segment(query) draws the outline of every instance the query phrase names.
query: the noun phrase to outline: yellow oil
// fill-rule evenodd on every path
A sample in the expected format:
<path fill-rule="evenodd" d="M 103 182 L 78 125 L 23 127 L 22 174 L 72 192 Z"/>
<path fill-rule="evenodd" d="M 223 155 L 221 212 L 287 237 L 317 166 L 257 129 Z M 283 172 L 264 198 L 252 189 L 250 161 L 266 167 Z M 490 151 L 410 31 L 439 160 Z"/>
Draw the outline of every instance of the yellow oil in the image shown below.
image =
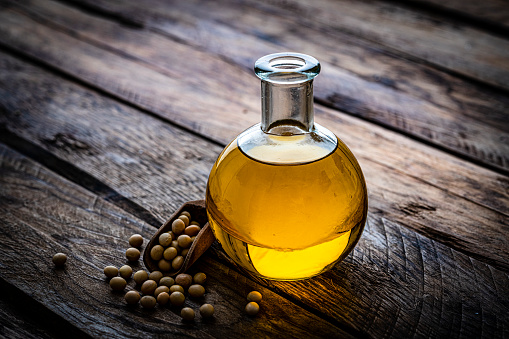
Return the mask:
<path fill-rule="evenodd" d="M 216 237 L 227 254 L 239 265 L 258 276 L 279 280 L 294 280 L 307 278 L 319 274 L 347 255 L 356 244 L 362 232 L 367 214 L 367 192 L 361 169 L 349 149 L 339 139 L 337 148 L 331 151 L 315 145 L 297 141 L 274 147 L 269 145 L 255 146 L 245 153 L 233 142 L 221 153 L 210 174 L 206 197 L 208 219 Z"/>

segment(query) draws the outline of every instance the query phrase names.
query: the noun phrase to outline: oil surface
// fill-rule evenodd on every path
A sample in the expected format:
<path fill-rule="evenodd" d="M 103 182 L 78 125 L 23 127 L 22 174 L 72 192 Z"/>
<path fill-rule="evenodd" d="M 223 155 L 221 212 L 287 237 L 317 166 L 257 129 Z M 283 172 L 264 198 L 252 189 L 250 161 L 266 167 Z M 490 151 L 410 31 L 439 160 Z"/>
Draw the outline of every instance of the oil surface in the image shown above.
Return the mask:
<path fill-rule="evenodd" d="M 336 149 L 331 152 L 315 145 L 289 142 L 284 147 L 256 146 L 245 153 L 239 148 L 235 139 L 220 155 L 210 174 L 206 197 L 208 218 L 216 237 L 230 257 L 244 268 L 260 276 L 281 280 L 304 279 L 320 273 L 339 260 L 344 258 L 356 244 L 366 220 L 367 208 L 367 195 L 364 179 L 358 163 L 345 145 L 340 140 Z M 316 159 L 300 163 L 298 159 Z M 283 157 L 279 158 L 278 149 Z"/>

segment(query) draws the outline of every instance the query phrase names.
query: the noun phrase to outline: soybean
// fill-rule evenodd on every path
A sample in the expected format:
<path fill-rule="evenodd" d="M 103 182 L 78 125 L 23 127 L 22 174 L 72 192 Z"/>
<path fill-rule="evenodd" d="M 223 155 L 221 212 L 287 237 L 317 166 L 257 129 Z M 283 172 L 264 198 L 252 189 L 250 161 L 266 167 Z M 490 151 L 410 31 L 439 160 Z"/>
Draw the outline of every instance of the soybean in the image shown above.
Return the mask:
<path fill-rule="evenodd" d="M 199 309 L 200 313 L 203 318 L 211 318 L 214 313 L 214 307 L 210 304 L 203 304 Z"/>
<path fill-rule="evenodd" d="M 159 244 L 164 247 L 168 247 L 171 243 L 173 239 L 172 240 L 172 236 L 168 233 L 164 233 L 159 236 Z"/>
<path fill-rule="evenodd" d="M 183 305 L 185 301 L 185 297 L 184 294 L 178 291 L 176 291 L 170 294 L 170 303 L 175 306 L 181 306 Z"/>
<path fill-rule="evenodd" d="M 185 222 L 181 219 L 177 219 L 173 221 L 172 226 L 172 232 L 176 235 L 177 235 L 181 234 L 184 230 L 186 226 Z"/>
<path fill-rule="evenodd" d="M 138 248 L 142 246 L 143 242 L 143 237 L 139 234 L 133 234 L 129 239 L 129 244 L 133 247 Z"/>
<path fill-rule="evenodd" d="M 114 266 L 106 266 L 103 271 L 106 277 L 108 278 L 112 278 L 118 275 L 118 269 Z"/>
<path fill-rule="evenodd" d="M 156 304 L 156 299 L 152 296 L 146 295 L 141 298 L 140 303 L 144 308 L 146 308 L 150 309 L 154 308 Z"/>
<path fill-rule="evenodd" d="M 111 289 L 117 291 L 123 290 L 126 286 L 127 283 L 126 282 L 122 277 L 114 277 L 110 280 L 110 284 L 109 282 Z"/>
<path fill-rule="evenodd" d="M 129 265 L 123 265 L 119 270 L 120 276 L 127 280 L 127 279 L 131 278 L 133 270 L 132 269 Z"/>
<path fill-rule="evenodd" d="M 154 280 L 157 284 L 163 277 L 163 276 L 162 272 L 158 271 L 154 271 L 149 274 L 149 278 L 150 280 Z"/>
<path fill-rule="evenodd" d="M 189 225 L 191 226 L 186 227 L 184 231 L 185 234 L 191 237 L 194 236 L 196 236 L 200 231 L 202 229 L 198 226 L 194 225 Z"/>
<path fill-rule="evenodd" d="M 191 286 L 193 281 L 193 277 L 191 275 L 183 273 L 179 274 L 175 277 L 175 282 L 176 284 L 181 286 L 185 289 L 187 289 Z"/>
<path fill-rule="evenodd" d="M 127 303 L 128 304 L 133 305 L 138 303 L 140 299 L 140 294 L 136 291 L 129 291 L 125 294 L 124 298 Z"/>
<path fill-rule="evenodd" d="M 260 292 L 256 291 L 251 291 L 247 296 L 247 300 L 250 302 L 255 302 L 259 303 L 262 299 L 262 296 Z"/>
<path fill-rule="evenodd" d="M 172 293 L 177 291 L 183 294 L 184 294 L 185 291 L 183 287 L 179 285 L 172 285 L 170 288 L 170 292 L 172 292 Z"/>
<path fill-rule="evenodd" d="M 163 306 L 167 304 L 169 300 L 170 295 L 166 292 L 162 292 L 158 294 L 156 298 L 157 299 L 157 303 Z"/>
<path fill-rule="evenodd" d="M 169 288 L 175 284 L 175 280 L 171 277 L 163 277 L 159 282 L 159 286 L 167 286 Z"/>
<path fill-rule="evenodd" d="M 246 305 L 245 310 L 248 315 L 252 316 L 256 315 L 259 311 L 259 305 L 255 302 L 250 302 Z"/>
<path fill-rule="evenodd" d="M 163 253 L 163 255 L 164 259 L 169 261 L 174 259 L 178 254 L 178 252 L 176 248 L 172 247 L 168 247 Z"/>
<path fill-rule="evenodd" d="M 154 292 L 154 295 L 157 299 L 157 297 L 160 293 L 164 292 L 168 293 L 169 292 L 169 288 L 166 286 L 160 286 L 156 288 Z"/>
<path fill-rule="evenodd" d="M 183 319 L 187 321 L 190 321 L 194 320 L 195 316 L 195 314 L 194 310 L 188 307 L 184 307 L 181 311 L 181 315 Z"/>
<path fill-rule="evenodd" d="M 133 248 L 128 248 L 126 251 L 126 257 L 129 261 L 133 262 L 139 260 L 140 256 L 140 251 L 136 248 L 131 247 Z"/>
<path fill-rule="evenodd" d="M 198 298 L 203 296 L 205 294 L 205 290 L 203 286 L 202 285 L 194 284 L 196 285 L 191 285 L 188 290 L 189 295 L 192 297 Z"/>
<path fill-rule="evenodd" d="M 193 241 L 192 241 L 190 236 L 185 234 L 178 236 L 177 240 L 179 247 L 184 248 L 189 248 L 191 245 Z"/>
<path fill-rule="evenodd" d="M 190 221 L 188 217 L 185 215 L 181 215 L 177 218 L 181 220 L 185 223 L 186 228 L 188 226 Z"/>
<path fill-rule="evenodd" d="M 153 295 L 154 292 L 157 287 L 157 283 L 153 280 L 147 280 L 142 284 L 141 288 L 141 292 L 145 295 Z"/>
<path fill-rule="evenodd" d="M 206 274 L 201 272 L 194 274 L 193 281 L 196 285 L 197 284 L 203 285 L 206 281 Z"/>
<path fill-rule="evenodd" d="M 173 269 L 178 270 L 181 268 L 184 262 L 184 258 L 182 256 L 178 256 L 173 259 L 172 264 Z"/>
<path fill-rule="evenodd" d="M 147 272 L 143 270 L 139 270 L 134 274 L 133 279 L 136 283 L 136 284 L 140 285 L 144 283 L 147 279 L 148 281 L 148 274 Z"/>
<path fill-rule="evenodd" d="M 60 267 L 64 266 L 65 262 L 66 262 L 67 258 L 66 254 L 62 253 L 56 253 L 52 258 L 52 260 L 55 266 Z"/>
<path fill-rule="evenodd" d="M 156 245 L 151 249 L 150 254 L 151 258 L 156 261 L 161 259 L 163 256 L 164 249 L 163 246 L 159 245 Z"/>
<path fill-rule="evenodd" d="M 161 271 L 168 271 L 170 270 L 172 266 L 170 261 L 164 259 L 160 259 L 158 263 L 158 266 Z"/>

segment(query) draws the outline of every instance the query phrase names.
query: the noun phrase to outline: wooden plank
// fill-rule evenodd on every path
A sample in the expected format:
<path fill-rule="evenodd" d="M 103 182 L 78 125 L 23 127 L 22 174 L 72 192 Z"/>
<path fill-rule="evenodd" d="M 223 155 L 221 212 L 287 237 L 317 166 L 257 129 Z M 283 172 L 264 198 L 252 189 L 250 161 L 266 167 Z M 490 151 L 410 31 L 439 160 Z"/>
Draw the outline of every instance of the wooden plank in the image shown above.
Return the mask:
<path fill-rule="evenodd" d="M 509 100 L 506 95 L 432 68 L 393 56 L 340 32 L 325 31 L 304 26 L 293 18 L 260 11 L 252 6 L 232 6 L 227 2 L 209 2 L 199 5 L 192 2 L 169 4 L 157 2 L 150 6 L 140 6 L 138 2 L 128 2 L 114 8 L 111 2 L 101 4 L 126 20 L 135 21 L 142 20 L 144 24 L 191 46 L 173 43 L 173 48 L 159 36 L 140 29 L 127 30 L 125 26 L 82 13 L 64 6 L 50 2 L 24 1 L 27 10 L 64 29 L 71 30 L 73 35 L 125 52 L 150 64 L 175 73 L 184 68 L 192 68 L 205 75 L 200 81 L 212 79 L 229 96 L 244 96 L 242 102 L 257 108 L 252 91 L 255 79 L 244 71 L 227 72 L 233 65 L 217 63 L 209 56 L 206 63 L 200 50 L 204 49 L 247 69 L 251 69 L 257 57 L 283 48 L 301 51 L 318 56 L 325 66 L 315 85 L 315 94 L 319 102 L 403 132 L 505 173 L 509 173 L 509 147 L 505 141 L 509 138 L 509 120 L 506 113 L 509 108 Z M 210 73 L 222 69 L 219 77 Z M 235 88 L 237 95 L 233 95 L 229 88 Z M 183 57 L 174 57 L 182 52 Z"/>
<path fill-rule="evenodd" d="M 318 119 L 344 140 L 358 156 L 366 175 L 368 185 L 380 210 L 411 228 L 498 267 L 508 268 L 509 245 L 503 230 L 507 221 L 509 185 L 507 178 L 448 156 L 396 134 L 346 116 L 341 116 L 326 109 L 318 109 Z M 35 24 L 30 30 L 30 20 L 24 21 L 26 17 L 12 13 L 4 19 L 17 21 L 16 31 L 21 33 L 25 29 L 32 32 L 25 42 L 33 38 L 43 53 L 36 52 L 30 44 L 23 47 L 32 48 L 34 57 L 45 55 L 46 59 L 56 65 L 64 63 L 67 70 L 107 88 L 128 99 L 132 98 L 141 105 L 147 103 L 147 108 L 178 121 L 185 121 L 188 126 L 209 136 L 208 132 L 225 140 L 232 138 L 236 125 L 248 126 L 254 122 L 253 116 L 239 115 L 225 106 L 218 112 L 214 104 L 204 111 L 195 112 L 196 102 L 211 98 L 197 96 L 193 106 L 185 107 L 184 101 L 176 112 L 172 102 L 196 96 L 193 92 L 183 92 L 174 87 L 171 91 L 159 86 L 165 78 L 159 73 L 68 36 Z M 42 121 L 35 121 L 34 112 L 22 116 L 31 121 L 32 131 L 28 130 L 27 122 L 14 127 L 10 124 L 13 120 L 6 117 L 5 121 L 12 130 L 35 143 L 41 143 L 41 139 L 58 146 L 59 135 L 75 134 L 76 129 L 65 131 L 58 128 L 58 120 L 49 122 L 44 112 Z M 31 91 L 26 90 L 25 84 L 14 91 L 13 81 L 9 79 L 10 92 L 5 95 L 6 100 L 14 100 L 10 107 L 25 106 L 31 101 Z M 121 193 L 133 184 L 121 182 L 115 169 L 111 169 L 111 174 L 99 178 Z M 152 210 L 159 218 L 161 211 L 156 209 L 162 202 L 157 198 L 144 196 L 135 202 Z M 157 128 L 152 131 L 148 130 L 131 146 L 137 150 L 124 157 L 129 160 L 140 150 L 139 142 L 155 132 Z M 87 144 L 97 142 L 90 139 L 90 132 L 86 131 L 77 139 L 85 139 Z M 206 167 L 199 175 L 205 184 L 210 167 Z M 153 91 L 164 91 L 164 96 L 151 101 Z M 203 198 L 204 185 L 191 190 L 199 190 L 201 194 L 191 200 Z M 207 153 L 201 156 L 209 161 L 211 166 L 214 155 Z M 60 106 L 53 101 L 57 113 L 67 103 L 64 99 Z M 208 117 L 207 123 L 196 128 L 196 122 Z M 123 82 L 128 79 L 145 79 L 146 82 Z M 28 96 L 18 101 L 17 92 Z M 90 113 L 86 112 L 82 119 L 90 120 Z M 39 124 L 49 124 L 47 129 L 41 130 Z M 155 191 L 160 190 L 160 182 L 153 185 Z M 190 191 L 182 187 L 175 194 Z M 158 172 L 153 177 L 163 180 Z M 488 241 L 492 245 L 489 250 L 485 245 Z M 134 136 L 141 131 L 129 131 Z M 43 34 L 38 42 L 37 32 Z M 110 67 L 119 71 L 109 73 Z M 120 69 L 129 69 L 128 75 Z M 141 125 L 133 120 L 133 126 Z M 163 154 L 168 150 L 158 149 Z M 153 159 L 159 164 L 162 159 Z M 116 143 L 123 144 L 127 142 L 123 140 Z M 89 121 L 83 121 L 85 127 Z M 102 115 L 97 121 L 103 120 Z M 159 194 L 167 195 L 166 191 Z M 105 165 L 101 162 L 98 167 Z"/>
<path fill-rule="evenodd" d="M 370 41 L 378 43 L 408 56 L 424 60 L 437 66 L 505 89 L 509 89 L 509 41 L 470 26 L 464 23 L 455 22 L 446 16 L 434 15 L 408 9 L 393 3 L 374 0 L 361 2 L 353 0 L 322 0 L 310 2 L 303 0 L 296 0 L 289 6 L 283 1 L 262 1 L 268 6 L 268 10 L 298 18 L 305 25 L 343 31 Z"/>
<path fill-rule="evenodd" d="M 91 338 L 80 330 L 65 322 L 62 318 L 55 314 L 47 311 L 47 309 L 32 299 L 20 290 L 0 279 L 0 287 L 2 291 L 0 298 L 0 337 L 5 338 L 35 339 L 58 338 Z"/>
<path fill-rule="evenodd" d="M 379 198 L 371 201 L 369 223 L 356 250 L 345 261 L 330 272 L 305 282 L 295 283 L 279 283 L 259 282 L 322 318 L 356 336 L 369 336 L 378 337 L 394 333 L 410 336 L 414 333 L 436 333 L 457 337 L 470 326 L 473 332 L 490 331 L 495 334 L 504 333 L 507 311 L 507 273 L 478 261 L 409 230 L 394 222 Z M 191 136 L 152 117 L 143 114 L 46 72 L 4 55 L 1 60 L 1 84 L 9 83 L 9 92 L 2 92 L 0 96 L 6 131 L 24 137 L 38 147 L 54 153 L 63 165 L 72 162 L 137 202 L 161 215 L 169 214 L 170 205 L 179 205 L 182 201 L 200 198 L 203 193 L 196 191 L 179 192 L 172 181 L 190 181 L 200 190 L 205 187 L 206 177 L 195 173 L 207 173 L 214 160 L 206 155 L 220 148 Z M 231 270 L 214 266 L 211 257 L 229 265 L 223 253 L 213 248 L 205 265 L 215 274 L 228 276 L 236 284 L 244 278 Z M 71 142 L 47 143 L 58 133 L 62 135 L 72 133 L 75 144 L 88 145 L 88 152 L 70 146 Z M 109 258 L 119 258 L 126 236 L 136 230 L 128 228 L 111 241 L 120 243 L 117 254 L 109 254 Z M 476 205 L 467 203 L 466 207 L 458 212 L 459 217 L 469 209 L 468 215 L 487 214 Z M 88 205 L 104 212 L 106 203 L 99 199 L 89 199 Z M 368 184 L 372 198 L 384 194 L 380 189 Z M 481 312 L 490 322 L 475 321 L 474 312 Z M 434 215 L 433 211 L 423 211 L 421 220 L 427 220 L 427 213 Z M 93 231 L 103 223 L 92 220 Z M 147 136 L 148 131 L 157 131 L 157 138 Z M 390 184 L 396 187 L 401 180 L 397 178 Z M 468 265 L 471 261 L 476 263 L 474 272 Z M 367 167 L 373 166 L 369 161 L 364 160 Z M 421 187 L 420 191 L 424 192 L 430 188 Z M 75 196 L 62 192 L 63 196 Z M 408 206 L 417 210 L 419 206 Z M 410 183 L 405 179 L 402 185 Z"/>
<path fill-rule="evenodd" d="M 0 276 L 11 285 L 27 294 L 47 308 L 46 312 L 54 312 L 74 326 L 94 337 L 123 337 L 131 338 L 158 335 L 200 338 L 223 337 L 242 338 L 255 333 L 261 337 L 351 337 L 348 333 L 323 320 L 212 260 L 203 260 L 197 269 L 207 274 L 207 293 L 202 300 L 187 300 L 185 305 L 196 310 L 203 303 L 209 302 L 215 304 L 215 315 L 213 321 L 204 321 L 199 317 L 191 324 L 182 323 L 177 307 L 159 307 L 152 311 L 145 310 L 140 307 L 127 307 L 123 299 L 123 293 L 112 293 L 102 270 L 105 265 L 122 265 L 127 263 L 124 253 L 130 233 L 141 233 L 145 238 L 145 244 L 155 229 L 80 187 L 69 182 L 4 146 L 0 144 L 0 180 L 3 189 L 0 193 L 0 210 L 2 214 L 0 239 L 4 248 L 0 262 Z M 244 313 L 247 292 L 258 289 L 264 296 L 261 311 L 254 320 Z M 68 253 L 68 261 L 64 269 L 56 269 L 50 259 L 56 251 Z M 130 280 L 127 290 L 134 289 L 134 282 Z M 138 269 L 142 263 L 131 265 Z"/>
<path fill-rule="evenodd" d="M 454 13 L 459 13 L 466 16 L 466 17 L 484 21 L 506 29 L 509 28 L 509 9 L 507 2 L 503 0 L 485 0 L 481 2 L 473 1 L 451 0 L 409 0 L 408 2 L 426 6 L 433 6 L 433 8 L 437 8 L 449 10 Z"/>
<path fill-rule="evenodd" d="M 95 60 L 80 53 L 79 46 L 86 50 L 91 47 L 62 34 L 58 31 L 50 31 L 41 35 L 35 46 L 20 45 L 24 51 L 34 50 L 31 54 L 35 57 L 39 57 L 38 49 L 45 47 L 40 45 L 54 33 L 60 41 L 64 41 L 69 52 L 64 59 L 61 50 L 55 51 L 41 59 L 76 76 L 137 105 L 151 110 L 174 121 L 181 122 L 190 128 L 224 144 L 230 140 L 244 128 L 259 121 L 259 113 L 254 111 L 254 101 L 259 101 L 258 82 L 251 74 L 247 77 L 245 72 L 239 72 L 238 66 L 219 61 L 215 58 L 195 51 L 191 48 L 167 41 L 156 35 L 133 31 L 122 30 L 114 24 L 89 16 L 83 18 L 83 14 L 68 9 L 63 16 L 56 15 L 61 8 L 52 13 L 51 17 L 63 19 L 69 17 L 71 21 L 89 28 L 74 32 L 74 35 L 84 34 L 87 38 L 99 36 L 99 32 L 107 31 L 112 33 L 112 37 L 103 39 L 115 47 L 114 41 L 118 40 L 123 46 L 130 46 L 126 50 L 131 53 L 140 50 L 153 56 L 147 61 L 152 65 L 157 64 L 162 72 L 177 72 L 177 68 L 170 68 L 175 63 L 181 67 L 184 56 L 191 55 L 188 59 L 192 60 L 187 66 L 194 62 L 199 74 L 209 74 L 221 68 L 227 76 L 218 78 L 219 86 L 215 85 L 210 88 L 203 83 L 202 91 L 212 91 L 215 96 L 222 85 L 226 86 L 224 78 L 233 77 L 234 81 L 234 89 L 250 100 L 242 99 L 251 109 L 241 115 L 234 104 L 223 106 L 221 115 L 216 113 L 214 104 L 218 101 L 223 104 L 222 99 L 214 100 L 205 112 L 196 112 L 192 106 L 188 107 L 185 115 L 173 111 L 171 105 L 183 98 L 194 96 L 184 88 L 177 95 L 171 91 L 165 91 L 151 101 L 147 86 L 128 82 L 128 77 L 108 73 L 109 69 L 120 63 L 122 67 L 130 69 L 132 73 L 139 72 L 134 76 L 146 79 L 150 83 L 163 80 L 157 74 L 125 59 L 118 59 L 118 55 L 110 54 L 97 49 L 91 49 L 95 55 L 100 53 L 101 60 Z M 414 175 L 438 185 L 450 189 L 452 183 L 462 185 L 466 183 L 459 183 L 456 174 L 450 176 L 446 173 L 442 173 L 443 177 L 430 172 L 429 165 L 424 163 L 419 166 L 426 166 L 425 170 L 416 170 L 415 165 L 416 159 L 411 157 L 409 162 L 399 158 L 391 160 L 391 167 L 408 170 L 410 164 Z M 475 201 L 500 210 L 505 213 L 509 212 L 506 189 L 500 189 L 500 182 L 496 182 L 492 187 L 484 187 L 482 191 L 490 193 L 483 198 Z M 340 114 L 336 117 L 329 117 L 327 123 L 335 128 L 338 134 L 349 144 L 363 142 L 358 138 L 359 132 L 352 133 L 341 126 L 345 116 Z M 441 157 L 435 160 L 436 155 L 422 154 L 423 159 L 431 157 L 434 162 L 447 162 L 451 172 L 462 172 L 466 170 L 463 165 L 457 166 Z M 394 146 L 385 145 L 368 156 L 382 163 L 387 163 L 387 156 L 392 156 L 383 151 Z M 412 142 L 412 147 L 402 153 L 410 155 L 417 153 L 417 158 L 421 157 L 422 150 L 417 152 L 416 148 L 425 149 Z M 471 197 L 477 182 L 464 191 L 451 189 L 456 193 L 466 197 L 465 192 Z M 182 49 L 182 55 L 169 53 L 159 54 L 155 46 L 160 47 L 159 51 Z M 372 133 L 388 136 L 396 135 L 378 128 L 374 128 Z M 335 112 L 318 106 L 318 118 L 322 117 L 323 112 L 330 113 Z M 468 175 L 476 177 L 480 174 L 479 168 L 474 166 Z M 192 104 L 202 99 L 201 92 L 190 99 Z M 101 71 L 97 71 L 96 62 L 104 62 Z M 119 91 L 117 82 L 125 83 L 125 88 Z M 503 148 L 503 133 L 499 142 L 494 144 Z M 407 138 L 395 139 L 395 143 L 404 140 L 403 144 L 408 144 Z M 40 31 L 45 28 L 34 25 L 34 31 Z M 29 25 L 30 21 L 22 21 L 18 26 Z M 229 96 L 237 97 L 236 92 L 227 91 Z M 171 79 L 166 79 L 169 83 L 167 87 L 171 86 Z M 379 140 L 373 140 L 369 148 Z M 489 185 L 490 179 L 482 179 Z M 75 68 L 74 64 L 80 64 L 80 68 Z M 494 131 L 485 134 L 496 135 Z M 364 150 L 369 145 L 362 144 Z M 207 60 L 211 63 L 205 66 Z M 501 181 L 495 176 L 495 181 Z M 209 102 L 203 102 L 204 106 Z"/>

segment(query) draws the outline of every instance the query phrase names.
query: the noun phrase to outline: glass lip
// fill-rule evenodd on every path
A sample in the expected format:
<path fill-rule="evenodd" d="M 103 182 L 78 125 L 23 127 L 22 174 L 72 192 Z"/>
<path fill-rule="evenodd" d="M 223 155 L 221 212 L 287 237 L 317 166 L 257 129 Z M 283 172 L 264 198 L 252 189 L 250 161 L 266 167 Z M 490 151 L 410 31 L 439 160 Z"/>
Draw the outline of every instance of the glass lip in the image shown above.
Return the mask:
<path fill-rule="evenodd" d="M 317 59 L 309 55 L 300 53 L 286 52 L 280 52 L 267 55 L 260 58 L 255 62 L 254 70 L 256 75 L 262 80 L 272 83 L 281 84 L 296 84 L 310 81 L 319 74 L 321 66 Z"/>

